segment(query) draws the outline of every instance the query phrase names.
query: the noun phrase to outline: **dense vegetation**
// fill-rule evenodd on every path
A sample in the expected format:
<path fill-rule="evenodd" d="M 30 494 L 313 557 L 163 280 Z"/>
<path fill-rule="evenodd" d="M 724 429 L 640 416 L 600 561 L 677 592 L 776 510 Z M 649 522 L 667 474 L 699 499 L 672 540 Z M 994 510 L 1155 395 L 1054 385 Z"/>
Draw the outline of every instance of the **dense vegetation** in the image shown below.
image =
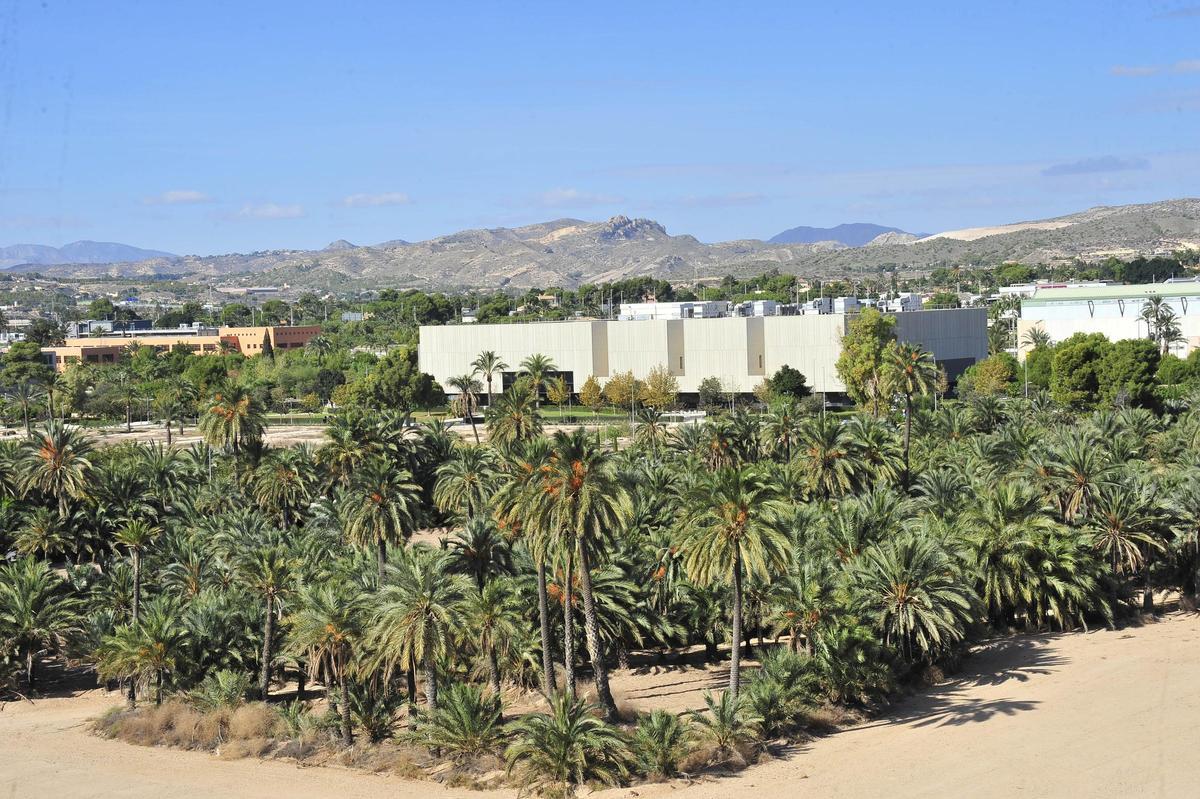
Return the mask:
<path fill-rule="evenodd" d="M 1184 398 L 1131 407 L 1137 395 L 1105 380 L 1094 395 L 1064 394 L 1072 342 L 1054 348 L 1048 391 L 982 391 L 978 370 L 967 399 L 937 403 L 939 373 L 927 354 L 893 341 L 886 319 L 864 313 L 851 331 L 839 369 L 860 411 L 837 416 L 806 400 L 802 376 L 782 372 L 764 388 L 765 409 L 721 412 L 696 425 L 669 426 L 651 405 L 626 435 L 606 442 L 581 428 L 545 434 L 540 402 L 553 364 L 535 357 L 522 367 L 527 376 L 487 404 L 481 429 L 463 439 L 439 423 L 351 403 L 336 414 L 319 449 L 265 447 L 265 396 L 246 379 L 276 367 L 267 359 L 134 354 L 125 370 L 146 362 L 222 368 L 180 396 L 176 419 L 195 413 L 205 442 L 183 450 L 160 444 L 99 445 L 68 419 L 70 388 L 57 390 L 46 421 L 31 418 L 28 438 L 0 443 L 0 544 L 15 555 L 0 571 L 0 661 L 9 691 L 37 692 L 47 669 L 63 662 L 85 667 L 144 707 L 107 718 L 105 730 L 135 740 L 173 740 L 179 721 L 146 727 L 160 702 L 208 720 L 211 741 L 237 738 L 237 729 L 330 747 L 395 737 L 466 774 L 502 757 L 513 780 L 546 791 L 750 762 L 771 741 L 801 734 L 823 705 L 871 706 L 898 689 L 954 668 L 973 640 L 1000 632 L 1111 624 L 1154 608 L 1154 590 L 1196 593 L 1200 520 L 1200 411 Z M 727 687 L 688 717 L 621 708 L 608 676 L 636 659 L 678 660 L 689 652 L 729 664 Z M 547 710 L 506 717 L 504 704 L 523 689 L 545 693 Z M 235 706 L 283 692 L 294 702 Z M 468 383 L 487 376 L 486 352 Z M 447 530 L 443 546 L 425 533 L 436 526 Z M 377 370 L 364 379 L 382 393 Z M 84 394 L 115 391 L 101 383 Z"/>

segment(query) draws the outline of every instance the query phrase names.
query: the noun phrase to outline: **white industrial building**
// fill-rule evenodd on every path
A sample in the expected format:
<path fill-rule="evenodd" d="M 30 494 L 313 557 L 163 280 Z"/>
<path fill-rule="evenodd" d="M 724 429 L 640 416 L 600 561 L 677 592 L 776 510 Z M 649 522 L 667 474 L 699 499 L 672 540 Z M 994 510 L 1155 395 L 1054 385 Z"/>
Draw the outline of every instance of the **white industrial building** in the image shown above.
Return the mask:
<path fill-rule="evenodd" d="M 730 305 L 729 301 L 700 301 L 662 302 L 650 301 L 637 303 L 621 303 L 618 319 L 625 321 L 660 320 L 672 320 L 702 318 L 717 318 L 729 315 Z"/>
<path fill-rule="evenodd" d="M 1137 285 L 1098 285 L 1067 287 L 1038 287 L 1031 297 L 1021 300 L 1021 314 L 1017 326 L 1018 353 L 1023 357 L 1028 347 L 1024 345 L 1031 330 L 1039 329 L 1048 334 L 1052 343 L 1060 342 L 1077 333 L 1101 333 L 1113 340 L 1151 337 L 1151 330 L 1140 314 L 1150 298 L 1159 297 L 1174 311 L 1182 339 L 1172 346 L 1172 353 L 1183 358 L 1200 344 L 1200 282 L 1171 282 Z"/>
<path fill-rule="evenodd" d="M 801 371 L 816 392 L 845 392 L 834 366 L 841 352 L 841 341 L 854 315 L 833 314 L 612 321 L 590 320 L 533 323 L 421 326 L 418 358 L 421 370 L 433 375 L 444 388 L 452 377 L 472 372 L 471 364 L 483 350 L 495 351 L 508 366 L 503 383 L 507 387 L 519 372 L 519 364 L 534 353 L 548 356 L 575 391 L 591 376 L 603 385 L 611 376 L 631 370 L 637 378 L 644 378 L 654 368 L 665 365 L 677 379 L 681 394 L 697 393 L 702 380 L 716 376 L 726 390 L 746 394 L 785 364 Z M 897 338 L 929 350 L 953 379 L 968 366 L 988 355 L 985 308 L 909 312 L 895 314 Z"/>

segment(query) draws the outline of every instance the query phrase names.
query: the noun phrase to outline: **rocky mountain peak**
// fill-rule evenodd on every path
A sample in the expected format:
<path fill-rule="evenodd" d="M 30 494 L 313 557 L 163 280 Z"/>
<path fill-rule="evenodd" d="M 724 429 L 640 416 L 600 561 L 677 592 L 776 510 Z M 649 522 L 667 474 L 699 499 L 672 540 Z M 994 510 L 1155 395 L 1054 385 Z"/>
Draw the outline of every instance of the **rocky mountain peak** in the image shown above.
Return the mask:
<path fill-rule="evenodd" d="M 598 238 L 603 241 L 622 240 L 631 240 L 657 236 L 666 236 L 667 232 L 662 225 L 650 219 L 640 218 L 631 219 L 622 215 L 611 217 L 607 222 L 602 224 L 598 233 Z"/>

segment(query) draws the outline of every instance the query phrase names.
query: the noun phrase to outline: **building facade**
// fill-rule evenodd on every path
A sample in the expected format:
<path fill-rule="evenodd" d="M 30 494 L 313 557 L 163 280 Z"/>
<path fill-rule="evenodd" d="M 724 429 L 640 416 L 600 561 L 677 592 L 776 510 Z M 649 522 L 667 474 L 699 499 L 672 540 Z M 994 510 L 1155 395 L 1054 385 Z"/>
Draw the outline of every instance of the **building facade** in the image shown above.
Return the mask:
<path fill-rule="evenodd" d="M 1038 287 L 1032 296 L 1021 300 L 1021 311 L 1017 326 L 1018 355 L 1022 358 L 1028 349 L 1025 343 L 1031 330 L 1038 329 L 1048 334 L 1052 343 L 1058 343 L 1077 333 L 1102 333 L 1111 340 L 1150 338 L 1151 328 L 1141 315 L 1148 302 L 1157 297 L 1174 311 L 1181 338 L 1171 346 L 1171 353 L 1184 358 L 1200 345 L 1200 282 L 1167 282 L 1141 285 L 1100 285 L 1069 287 Z"/>
<path fill-rule="evenodd" d="M 603 385 L 612 376 L 629 371 L 642 380 L 656 367 L 666 367 L 677 380 L 681 394 L 696 394 L 703 379 L 717 377 L 725 390 L 746 395 L 785 364 L 800 371 L 816 392 L 840 393 L 846 390 L 835 369 L 843 338 L 854 314 L 811 314 L 805 315 L 614 321 L 587 320 L 560 322 L 421 326 L 418 354 L 421 371 L 432 374 L 444 388 L 452 377 L 472 372 L 471 363 L 485 350 L 495 351 L 507 365 L 503 382 L 506 387 L 519 374 L 521 361 L 537 353 L 549 357 L 574 392 L 591 376 Z M 928 350 L 953 379 L 970 365 L 987 356 L 986 309 L 976 308 L 895 313 L 897 338 Z"/>
<path fill-rule="evenodd" d="M 223 327 L 218 329 L 189 327 L 172 330 L 131 331 L 128 335 L 105 335 L 65 339 L 64 345 L 41 348 L 49 364 L 60 372 L 77 363 L 115 363 L 130 347 L 147 346 L 166 352 L 182 346 L 194 354 L 212 354 L 224 351 L 240 353 L 249 357 L 271 350 L 286 350 L 302 347 L 312 338 L 320 333 L 320 326 L 268 326 L 264 327 Z"/>

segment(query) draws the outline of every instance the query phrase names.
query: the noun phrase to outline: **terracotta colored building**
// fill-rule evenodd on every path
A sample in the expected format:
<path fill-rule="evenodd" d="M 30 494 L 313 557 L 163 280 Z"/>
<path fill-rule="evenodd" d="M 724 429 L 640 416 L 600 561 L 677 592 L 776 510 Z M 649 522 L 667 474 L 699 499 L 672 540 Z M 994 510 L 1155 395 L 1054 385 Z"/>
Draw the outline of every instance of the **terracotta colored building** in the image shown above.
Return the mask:
<path fill-rule="evenodd" d="M 115 363 L 130 346 L 151 346 L 165 353 L 181 345 L 196 354 L 210 354 L 225 351 L 237 351 L 248 357 L 262 354 L 269 344 L 272 350 L 287 350 L 302 347 L 312 338 L 320 333 L 320 326 L 301 326 L 222 327 L 217 329 L 166 331 L 158 330 L 132 333 L 128 335 L 104 336 L 85 338 L 68 338 L 62 346 L 44 347 L 42 351 L 56 371 L 62 372 L 72 365 L 79 363 Z"/>

